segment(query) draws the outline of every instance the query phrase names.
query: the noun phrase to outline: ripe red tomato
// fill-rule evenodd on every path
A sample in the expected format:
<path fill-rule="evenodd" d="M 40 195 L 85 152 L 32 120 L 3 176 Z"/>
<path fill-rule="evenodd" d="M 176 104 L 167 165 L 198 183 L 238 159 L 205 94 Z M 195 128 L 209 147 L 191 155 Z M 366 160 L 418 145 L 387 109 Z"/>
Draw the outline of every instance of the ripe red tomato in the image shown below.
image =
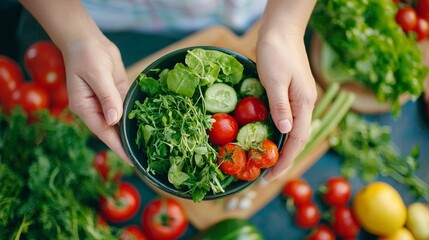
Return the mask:
<path fill-rule="evenodd" d="M 4 55 L 0 55 L 0 104 L 7 108 L 13 91 L 15 91 L 20 85 L 24 83 L 24 78 L 20 68 L 18 64 L 12 59 Z"/>
<path fill-rule="evenodd" d="M 33 81 L 47 89 L 51 90 L 55 90 L 59 85 L 65 81 L 65 70 L 64 61 L 61 53 L 59 49 L 51 42 L 46 40 L 42 40 L 30 45 L 24 54 L 24 64 L 27 70 Z"/>
<path fill-rule="evenodd" d="M 418 16 L 424 19 L 429 22 L 429 0 L 418 0 L 416 8 Z"/>
<path fill-rule="evenodd" d="M 221 147 L 218 151 L 217 163 L 220 164 L 219 167 L 225 174 L 233 175 L 239 173 L 245 166 L 247 162 L 246 152 L 240 147 L 237 144 L 233 143 L 228 143 Z"/>
<path fill-rule="evenodd" d="M 17 88 L 12 94 L 11 98 L 10 107 L 11 109 L 17 106 L 21 106 L 28 115 L 36 111 L 49 108 L 49 95 L 47 91 L 43 88 L 33 83 L 24 83 Z"/>
<path fill-rule="evenodd" d="M 237 135 L 238 131 L 239 128 L 236 120 L 230 115 L 226 113 L 217 113 L 212 116 L 212 118 L 216 121 L 212 124 L 212 128 L 208 132 L 209 137 L 209 141 L 214 145 L 218 146 L 222 146 L 226 144 L 234 141 Z"/>
<path fill-rule="evenodd" d="M 235 175 L 237 179 L 245 181 L 252 181 L 259 177 L 261 172 L 260 168 L 256 167 L 252 161 L 247 161 L 246 165 L 245 166 L 240 172 Z"/>
<path fill-rule="evenodd" d="M 59 85 L 55 91 L 51 91 L 49 92 L 50 96 L 50 100 L 51 102 L 50 106 L 62 109 L 64 109 L 68 107 L 69 102 L 67 90 L 67 87 L 65 83 L 63 83 Z"/>
<path fill-rule="evenodd" d="M 266 139 L 262 141 L 261 149 L 254 148 L 249 150 L 248 155 L 248 159 L 249 161 L 253 161 L 256 167 L 263 168 L 268 168 L 276 164 L 278 160 L 279 156 L 279 153 L 277 145 L 272 141 L 268 139 Z"/>
<path fill-rule="evenodd" d="M 239 125 L 242 126 L 248 123 L 254 122 L 257 121 L 266 121 L 268 117 L 268 113 L 267 108 L 264 102 L 258 98 L 254 97 L 245 97 L 237 103 L 236 107 L 233 113 L 233 115 Z"/>
<path fill-rule="evenodd" d="M 321 216 L 321 215 L 320 211 L 315 203 L 310 201 L 299 205 L 296 207 L 295 218 L 295 224 L 300 227 L 304 229 L 309 229 L 314 227 L 319 223 Z"/>
<path fill-rule="evenodd" d="M 321 197 L 326 205 L 331 206 L 347 205 L 351 197 L 352 193 L 352 189 L 351 185 L 347 179 L 342 177 L 333 177 L 329 179 L 319 188 L 319 191 L 321 195 Z"/>
<path fill-rule="evenodd" d="M 129 225 L 124 228 L 122 233 L 120 236 L 120 240 L 144 240 L 148 239 L 140 227 L 136 225 Z"/>
<path fill-rule="evenodd" d="M 98 152 L 95 156 L 93 160 L 93 164 L 101 176 L 104 180 L 108 179 L 112 179 L 114 181 L 118 181 L 121 177 L 123 175 L 119 172 L 112 172 L 111 168 L 109 165 L 109 159 L 108 152 L 104 150 Z"/>
<path fill-rule="evenodd" d="M 188 225 L 188 221 L 187 217 L 183 208 L 175 199 L 166 197 L 168 198 L 161 198 L 153 200 L 146 205 L 143 211 L 142 218 L 142 225 L 144 230 L 149 238 L 154 240 L 167 239 L 176 239 L 180 237 L 186 230 Z"/>
<path fill-rule="evenodd" d="M 336 238 L 336 237 L 333 231 L 327 226 L 323 224 L 322 224 L 318 226 L 304 239 L 309 240 L 335 240 Z"/>
<path fill-rule="evenodd" d="M 295 178 L 288 181 L 283 188 L 282 192 L 285 197 L 292 199 L 293 203 L 297 206 L 311 201 L 313 195 L 313 191 L 311 187 L 304 179 L 299 178 Z"/>
<path fill-rule="evenodd" d="M 405 7 L 400 8 L 396 14 L 395 21 L 400 25 L 404 32 L 407 32 L 412 31 L 416 28 L 417 24 L 417 16 L 416 12 L 413 8 L 409 6 L 405 6 Z"/>
<path fill-rule="evenodd" d="M 141 203 L 141 199 L 138 191 L 136 187 L 131 184 L 127 182 L 121 182 L 119 186 L 117 194 L 111 198 L 107 198 L 103 197 L 100 198 L 100 211 L 103 217 L 109 221 L 114 222 L 123 222 L 128 220 L 132 218 L 138 211 Z"/>
<path fill-rule="evenodd" d="M 361 228 L 359 223 L 354 214 L 351 208 L 347 206 L 337 206 L 332 209 L 332 216 L 331 225 L 333 229 L 337 236 L 344 238 L 352 238 L 358 235 L 359 232 Z"/>
<path fill-rule="evenodd" d="M 415 31 L 417 35 L 417 41 L 422 41 L 428 38 L 429 34 L 429 25 L 428 21 L 424 19 L 419 17 L 417 21 L 417 25 Z"/>

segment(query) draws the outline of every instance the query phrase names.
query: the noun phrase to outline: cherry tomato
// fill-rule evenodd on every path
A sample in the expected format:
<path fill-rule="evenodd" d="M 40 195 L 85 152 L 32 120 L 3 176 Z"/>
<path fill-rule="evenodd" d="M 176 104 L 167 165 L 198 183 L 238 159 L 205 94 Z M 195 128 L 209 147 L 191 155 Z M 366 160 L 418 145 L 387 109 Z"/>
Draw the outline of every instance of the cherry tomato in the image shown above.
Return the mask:
<path fill-rule="evenodd" d="M 264 102 L 258 98 L 254 97 L 245 97 L 237 103 L 236 107 L 233 113 L 233 115 L 236 120 L 240 126 L 242 126 L 248 123 L 254 122 L 257 121 L 266 121 L 268 117 L 268 113 L 267 108 Z"/>
<path fill-rule="evenodd" d="M 255 166 L 261 168 L 268 168 L 276 164 L 278 160 L 279 156 L 279 153 L 277 145 L 269 139 L 266 139 L 262 141 L 261 149 L 254 148 L 249 150 L 248 155 L 248 159 L 249 161 L 253 161 Z"/>
<path fill-rule="evenodd" d="M 337 206 L 332 209 L 332 214 L 331 225 L 333 229 L 337 236 L 344 238 L 352 238 L 357 236 L 361 228 L 360 225 L 351 208 L 347 206 Z"/>
<path fill-rule="evenodd" d="M 18 106 L 21 106 L 28 115 L 36 111 L 49 108 L 49 95 L 47 91 L 43 88 L 33 83 L 24 83 L 17 88 L 12 94 L 11 98 L 10 107 L 11 108 Z"/>
<path fill-rule="evenodd" d="M 141 203 L 141 199 L 138 190 L 131 184 L 127 182 L 121 182 L 119 186 L 117 194 L 111 198 L 101 197 L 100 202 L 100 211 L 103 217 L 112 222 L 123 222 L 128 220 L 132 218 L 138 211 Z"/>
<path fill-rule="evenodd" d="M 228 143 L 221 147 L 218 151 L 217 163 L 220 164 L 219 167 L 225 174 L 233 175 L 239 173 L 245 166 L 247 162 L 246 152 L 240 147 L 237 144 L 233 143 Z"/>
<path fill-rule="evenodd" d="M 51 42 L 46 40 L 42 40 L 30 45 L 24 54 L 24 64 L 27 70 L 33 81 L 47 89 L 51 90 L 55 90 L 59 85 L 65 81 L 65 70 L 64 61 L 61 53 L 59 49 Z"/>
<path fill-rule="evenodd" d="M 336 238 L 335 234 L 334 233 L 327 225 L 322 224 L 318 226 L 313 230 L 311 232 L 305 239 L 308 240 L 335 240 Z"/>
<path fill-rule="evenodd" d="M 395 21 L 400 25 L 404 32 L 407 32 L 412 31 L 416 28 L 417 24 L 417 16 L 416 12 L 413 8 L 409 6 L 405 6 L 405 7 L 400 8 L 396 14 Z"/>
<path fill-rule="evenodd" d="M 122 233 L 120 236 L 120 240 L 144 240 L 148 239 L 140 227 L 136 225 L 129 225 L 124 228 Z"/>
<path fill-rule="evenodd" d="M 296 207 L 297 206 L 311 201 L 313 195 L 313 191 L 311 187 L 304 179 L 299 178 L 295 178 L 290 180 L 284 185 L 283 190 L 282 192 L 285 197 L 292 199 Z"/>
<path fill-rule="evenodd" d="M 215 121 L 212 125 L 212 127 L 210 131 L 208 131 L 209 139 L 210 142 L 214 145 L 218 146 L 222 146 L 226 144 L 234 141 L 237 135 L 239 127 L 235 119 L 230 115 L 226 113 L 217 113 L 212 116 L 212 117 Z"/>
<path fill-rule="evenodd" d="M 417 41 L 422 41 L 428 38 L 429 34 L 429 25 L 428 21 L 424 19 L 419 17 L 417 21 L 417 25 L 415 31 L 417 35 Z"/>
<path fill-rule="evenodd" d="M 321 215 L 320 211 L 315 203 L 310 201 L 311 202 L 306 202 L 297 206 L 296 208 L 295 217 L 295 224 L 300 227 L 304 229 L 309 229 L 314 227 L 319 223 L 321 216 Z"/>
<path fill-rule="evenodd" d="M 416 8 L 418 16 L 424 19 L 429 22 L 429 0 L 418 0 Z"/>
<path fill-rule="evenodd" d="M 147 235 L 149 239 L 155 240 L 162 239 L 176 239 L 180 237 L 186 230 L 188 225 L 188 221 L 187 217 L 183 208 L 175 199 L 171 198 L 160 198 L 150 201 L 145 207 L 143 211 L 142 218 L 142 222 L 143 228 Z"/>
<path fill-rule="evenodd" d="M 111 179 L 114 181 L 118 181 L 121 177 L 123 175 L 119 172 L 112 172 L 111 167 L 109 164 L 109 156 L 107 151 L 103 150 L 98 152 L 95 156 L 93 160 L 93 164 L 101 176 L 104 180 Z"/>
<path fill-rule="evenodd" d="M 252 161 L 247 161 L 247 162 L 244 168 L 240 172 L 235 175 L 237 179 L 245 181 L 252 181 L 259 177 L 261 172 L 260 168 L 256 167 Z"/>
<path fill-rule="evenodd" d="M 59 85 L 55 91 L 51 91 L 49 92 L 50 98 L 51 103 L 50 104 L 51 107 L 55 107 L 57 108 L 64 109 L 68 107 L 69 102 L 66 84 L 64 83 L 63 83 Z"/>
<path fill-rule="evenodd" d="M 351 185 L 348 180 L 342 177 L 332 177 L 322 185 L 319 189 L 319 191 L 323 200 L 326 205 L 331 206 L 347 205 L 351 197 L 352 193 L 352 189 Z"/>
<path fill-rule="evenodd" d="M 7 108 L 12 94 L 20 85 L 24 83 L 24 78 L 20 68 L 18 64 L 12 59 L 4 55 L 0 55 L 0 104 Z"/>

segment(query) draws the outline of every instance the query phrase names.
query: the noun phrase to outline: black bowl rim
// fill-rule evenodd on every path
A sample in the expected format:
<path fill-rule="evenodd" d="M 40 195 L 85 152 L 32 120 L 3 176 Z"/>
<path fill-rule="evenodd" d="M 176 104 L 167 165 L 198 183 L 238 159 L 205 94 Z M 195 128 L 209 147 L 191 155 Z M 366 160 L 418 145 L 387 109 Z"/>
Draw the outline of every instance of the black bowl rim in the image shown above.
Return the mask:
<path fill-rule="evenodd" d="M 138 159 L 134 152 L 132 151 L 131 142 L 127 133 L 127 123 L 129 120 L 127 116 L 132 109 L 134 105 L 129 103 L 131 100 L 130 98 L 139 91 L 137 77 L 131 85 L 124 100 L 123 111 L 123 115 L 119 124 L 121 139 L 124 148 L 127 154 L 137 171 L 144 179 L 157 188 L 175 196 L 187 199 L 192 199 L 192 195 L 179 190 L 172 185 L 166 185 L 159 180 L 153 175 L 147 172 Z M 158 58 L 142 70 L 141 73 L 147 73 L 152 69 L 156 68 L 159 63 L 165 60 L 193 49 L 198 48 L 209 50 L 217 50 L 234 56 L 242 61 L 247 61 L 253 65 L 257 65 L 253 60 L 235 51 L 226 48 L 211 46 L 193 46 L 174 50 Z M 252 181 L 241 181 L 244 183 L 223 192 L 215 194 L 209 191 L 202 200 L 212 200 L 222 198 L 239 192 L 252 185 L 264 176 L 271 168 L 261 169 L 261 175 L 256 179 Z M 280 153 L 288 134 L 279 134 L 279 139 L 277 145 Z"/>

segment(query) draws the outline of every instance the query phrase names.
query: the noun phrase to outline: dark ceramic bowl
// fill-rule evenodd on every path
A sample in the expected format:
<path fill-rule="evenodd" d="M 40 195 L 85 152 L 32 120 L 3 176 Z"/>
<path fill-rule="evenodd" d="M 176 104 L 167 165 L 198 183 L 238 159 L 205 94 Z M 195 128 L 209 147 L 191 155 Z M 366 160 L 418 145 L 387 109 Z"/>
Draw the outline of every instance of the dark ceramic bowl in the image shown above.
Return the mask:
<path fill-rule="evenodd" d="M 169 182 L 166 175 L 157 174 L 153 175 L 145 170 L 147 167 L 147 158 L 143 150 L 139 149 L 136 143 L 137 131 L 138 127 L 136 119 L 129 119 L 128 116 L 134 107 L 135 100 L 141 101 L 147 96 L 139 89 L 137 78 L 131 86 L 126 96 L 124 103 L 124 111 L 123 116 L 120 122 L 120 131 L 123 145 L 130 159 L 133 163 L 137 171 L 143 179 L 152 184 L 159 189 L 175 196 L 192 200 L 192 196 L 177 189 Z M 151 69 L 172 69 L 176 63 L 180 62 L 184 63 L 185 57 L 187 51 L 196 48 L 216 50 L 235 56 L 238 61 L 244 66 L 244 71 L 243 76 L 254 77 L 258 77 L 256 65 L 252 60 L 236 52 L 224 48 L 204 46 L 193 47 L 176 50 L 161 57 L 145 68 L 142 72 L 148 76 L 157 77 Z M 249 182 L 245 181 L 235 181 L 225 188 L 225 192 L 215 194 L 209 191 L 205 196 L 203 200 L 208 200 L 217 199 L 237 193 L 248 187 L 266 174 L 269 169 L 263 169 L 258 179 Z M 269 122 L 275 131 L 274 140 L 280 151 L 287 136 L 278 132 L 270 119 Z"/>

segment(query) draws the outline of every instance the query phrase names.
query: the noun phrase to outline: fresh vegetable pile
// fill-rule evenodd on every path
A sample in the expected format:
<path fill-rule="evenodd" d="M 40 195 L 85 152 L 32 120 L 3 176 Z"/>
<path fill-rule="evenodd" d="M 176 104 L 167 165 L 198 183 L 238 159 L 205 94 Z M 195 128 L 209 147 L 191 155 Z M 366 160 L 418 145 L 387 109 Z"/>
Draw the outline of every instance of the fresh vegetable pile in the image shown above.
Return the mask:
<path fill-rule="evenodd" d="M 141 91 L 147 94 L 146 98 L 141 101 L 136 101 L 134 109 L 128 114 L 130 119 L 136 118 L 138 123 L 137 145 L 142 149 L 147 156 L 148 166 L 146 171 L 152 174 L 167 174 L 169 182 L 178 189 L 191 194 L 195 202 L 200 202 L 209 191 L 216 193 L 224 192 L 226 187 L 236 179 L 248 181 L 256 179 L 260 174 L 260 169 L 269 167 L 276 163 L 278 156 L 277 144 L 272 143 L 273 129 L 268 123 L 268 114 L 265 91 L 259 81 L 251 76 L 243 76 L 243 66 L 234 56 L 215 50 L 206 50 L 198 48 L 188 51 L 183 63 L 177 63 L 173 69 L 152 69 L 158 73 L 156 78 L 141 74 L 138 80 Z"/>
<path fill-rule="evenodd" d="M 406 34 L 395 20 L 398 7 L 390 0 L 369 0 L 365 1 L 357 0 L 348 1 L 342 0 L 323 0 L 317 2 L 310 21 L 312 28 L 322 36 L 324 43 L 322 50 L 322 71 L 328 76 L 326 80 L 332 82 L 343 82 L 353 80 L 373 91 L 380 102 L 388 102 L 392 104 L 392 109 L 395 114 L 399 114 L 400 110 L 399 97 L 407 93 L 412 97 L 417 98 L 423 92 L 423 81 L 428 72 L 427 68 L 422 64 L 421 53 L 413 34 Z"/>

